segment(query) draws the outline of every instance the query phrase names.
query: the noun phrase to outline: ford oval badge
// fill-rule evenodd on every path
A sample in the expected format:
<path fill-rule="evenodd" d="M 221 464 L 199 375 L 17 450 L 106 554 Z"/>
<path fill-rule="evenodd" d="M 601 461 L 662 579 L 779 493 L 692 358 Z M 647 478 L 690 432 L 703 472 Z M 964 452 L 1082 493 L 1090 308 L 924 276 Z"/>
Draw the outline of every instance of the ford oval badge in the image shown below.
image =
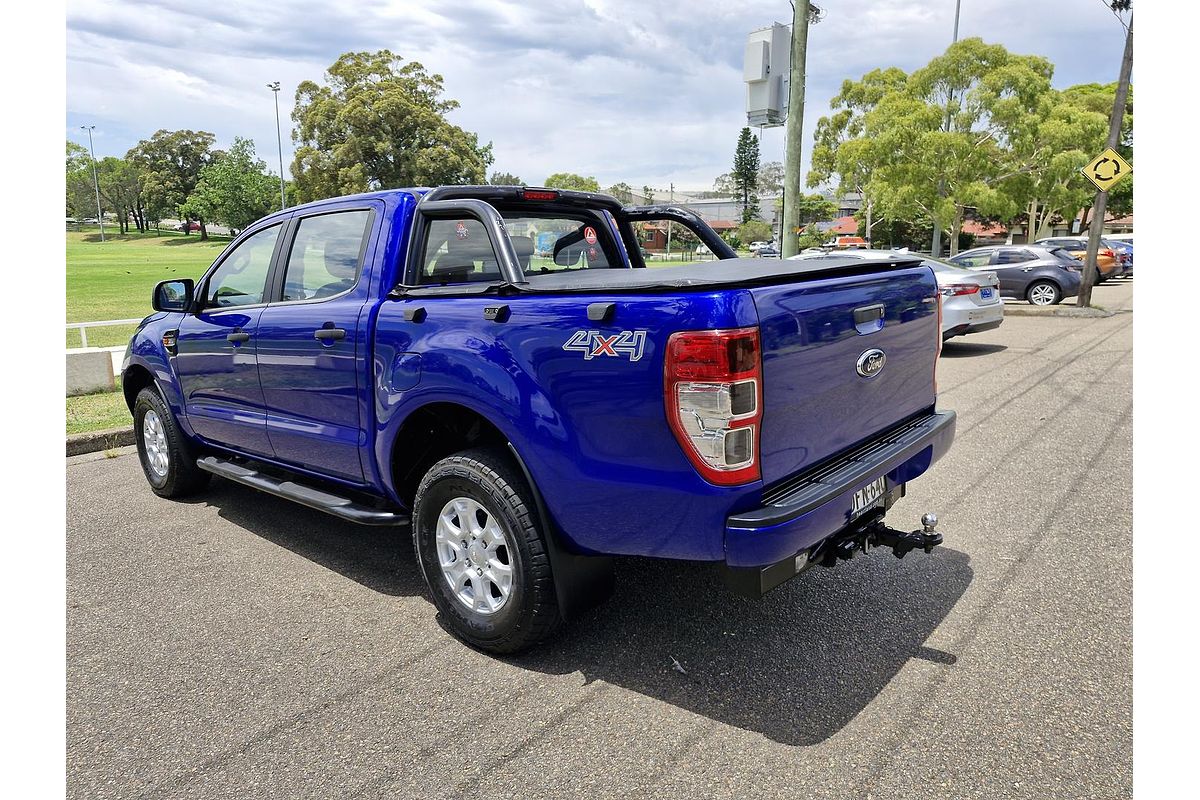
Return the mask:
<path fill-rule="evenodd" d="M 867 350 L 861 354 L 857 362 L 857 371 L 860 376 L 867 378 L 873 377 L 881 372 L 884 367 L 886 360 L 886 354 L 881 350 L 876 348 Z"/>

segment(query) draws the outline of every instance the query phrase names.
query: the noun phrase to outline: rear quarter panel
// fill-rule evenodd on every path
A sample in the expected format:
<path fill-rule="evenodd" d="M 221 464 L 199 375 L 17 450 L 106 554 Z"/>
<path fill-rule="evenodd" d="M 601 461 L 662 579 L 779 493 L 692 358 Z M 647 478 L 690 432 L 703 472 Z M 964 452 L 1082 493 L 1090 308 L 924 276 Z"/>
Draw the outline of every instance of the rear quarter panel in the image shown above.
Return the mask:
<path fill-rule="evenodd" d="M 670 333 L 678 330 L 735 327 L 758 324 L 752 301 L 743 290 L 704 293 L 589 296 L 542 295 L 505 298 L 429 298 L 385 301 L 379 312 L 375 358 L 378 435 L 375 442 L 375 461 L 388 465 L 398 428 L 411 413 L 429 402 L 454 402 L 471 408 L 494 422 L 515 446 L 543 494 L 547 508 L 569 541 L 582 551 L 706 560 L 723 559 L 724 521 L 731 509 L 754 502 L 761 484 L 730 488 L 716 487 L 699 478 L 667 426 L 663 398 L 664 348 Z M 562 347 L 581 330 L 609 336 L 625 331 L 646 331 L 645 349 L 635 361 L 630 354 L 585 358 L 584 353 Z M 590 323 L 585 310 L 593 302 L 615 302 L 616 312 L 611 323 Z M 484 307 L 507 303 L 512 313 L 506 322 L 484 321 Z M 423 305 L 427 315 L 422 323 L 404 320 L 405 307 Z M 420 383 L 403 389 L 411 379 L 414 355 L 419 357 Z M 383 476 L 390 494 L 397 494 L 390 475 Z"/>

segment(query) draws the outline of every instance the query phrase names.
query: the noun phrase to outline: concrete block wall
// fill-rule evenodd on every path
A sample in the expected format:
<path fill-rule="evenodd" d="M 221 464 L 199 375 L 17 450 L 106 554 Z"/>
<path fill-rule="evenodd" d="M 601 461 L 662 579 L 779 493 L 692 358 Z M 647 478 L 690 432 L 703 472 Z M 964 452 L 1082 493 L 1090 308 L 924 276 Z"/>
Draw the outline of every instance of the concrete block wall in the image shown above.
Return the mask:
<path fill-rule="evenodd" d="M 109 349 L 99 348 L 80 348 L 66 351 L 66 395 L 71 396 L 113 391 L 115 387 L 113 357 Z"/>

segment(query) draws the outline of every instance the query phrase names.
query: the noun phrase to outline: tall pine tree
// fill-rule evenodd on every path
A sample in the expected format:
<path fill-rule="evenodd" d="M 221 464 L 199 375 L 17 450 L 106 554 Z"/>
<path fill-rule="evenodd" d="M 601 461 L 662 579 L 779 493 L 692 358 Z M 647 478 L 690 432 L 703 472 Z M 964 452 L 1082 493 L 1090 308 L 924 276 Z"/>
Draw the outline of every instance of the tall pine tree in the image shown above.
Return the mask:
<path fill-rule="evenodd" d="M 742 223 L 747 222 L 757 217 L 759 210 L 757 193 L 758 175 L 760 167 L 760 158 L 758 142 L 749 127 L 743 127 L 739 135 L 731 176 L 736 190 L 740 197 L 742 208 Z"/>

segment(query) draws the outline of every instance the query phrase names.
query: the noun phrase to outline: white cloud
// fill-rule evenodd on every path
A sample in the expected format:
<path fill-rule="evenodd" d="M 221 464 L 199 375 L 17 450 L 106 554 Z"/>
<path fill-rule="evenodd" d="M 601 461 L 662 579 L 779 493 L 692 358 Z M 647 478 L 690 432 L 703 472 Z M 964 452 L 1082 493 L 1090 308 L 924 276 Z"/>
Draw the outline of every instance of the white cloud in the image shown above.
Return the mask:
<path fill-rule="evenodd" d="M 788 22 L 791 7 L 784 1 L 649 3 L 632 0 L 565 0 L 549 3 L 486 0 L 329 3 L 306 0 L 291 3 L 76 0 L 67 7 L 67 136 L 77 138 L 79 124 L 96 124 L 97 155 L 118 155 L 159 128 L 211 130 L 223 146 L 239 135 L 254 139 L 261 158 L 274 164 L 274 105 L 266 83 L 280 79 L 285 162 L 290 160 L 290 114 L 294 87 L 302 80 L 317 79 L 342 51 L 388 48 L 444 76 L 447 95 L 463 104 L 452 120 L 494 145 L 495 167 L 537 183 L 556 170 L 593 174 L 605 185 L 623 180 L 636 186 L 703 188 L 729 167 L 738 131 L 745 121 L 740 61 L 746 33 L 775 21 Z M 825 20 L 810 31 L 804 151 L 808 151 L 813 127 L 842 81 L 878 67 L 916 68 L 949 44 L 954 0 L 923 4 L 893 0 L 829 0 Z M 1015 52 L 1044 54 L 1057 65 L 1056 85 L 1115 79 L 1123 31 L 1096 0 L 1021 5 L 997 0 L 975 0 L 964 7 L 960 34 L 1001 43 Z M 763 133 L 763 160 L 782 159 L 782 128 Z"/>

